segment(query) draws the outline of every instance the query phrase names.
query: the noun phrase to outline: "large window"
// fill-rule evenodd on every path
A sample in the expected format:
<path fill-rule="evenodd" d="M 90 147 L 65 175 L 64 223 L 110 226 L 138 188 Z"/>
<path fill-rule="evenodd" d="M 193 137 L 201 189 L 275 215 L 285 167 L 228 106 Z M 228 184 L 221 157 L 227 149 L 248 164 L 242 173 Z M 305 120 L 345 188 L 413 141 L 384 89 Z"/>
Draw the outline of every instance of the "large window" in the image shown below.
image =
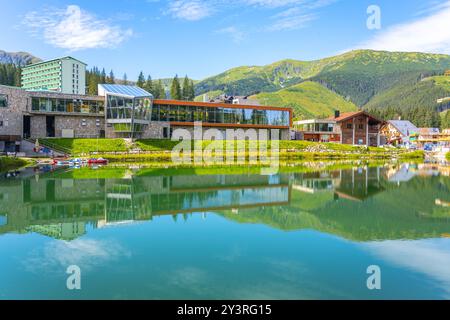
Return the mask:
<path fill-rule="evenodd" d="M 32 97 L 32 111 L 43 112 L 64 112 L 71 113 L 100 114 L 104 114 L 104 103 L 101 101 L 81 100 L 67 99 L 41 98 L 38 98 Z"/>
<path fill-rule="evenodd" d="M 179 122 L 190 122 L 199 121 L 208 123 L 237 124 L 269 125 L 274 126 L 289 126 L 290 122 L 289 111 L 250 109 L 214 107 L 187 106 L 165 105 L 154 105 L 151 119 L 154 121 L 160 121 L 164 122 L 168 121 Z"/>

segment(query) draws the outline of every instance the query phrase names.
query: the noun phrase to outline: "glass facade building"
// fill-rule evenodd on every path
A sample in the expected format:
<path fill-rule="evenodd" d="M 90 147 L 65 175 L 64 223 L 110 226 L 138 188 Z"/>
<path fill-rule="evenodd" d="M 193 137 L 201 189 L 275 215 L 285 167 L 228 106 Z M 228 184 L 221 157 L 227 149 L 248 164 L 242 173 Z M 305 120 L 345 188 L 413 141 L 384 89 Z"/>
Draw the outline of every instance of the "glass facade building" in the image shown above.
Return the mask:
<path fill-rule="evenodd" d="M 150 124 L 151 118 L 153 99 L 152 95 L 146 91 L 138 87 L 121 85 L 101 84 L 103 85 L 99 85 L 99 95 L 106 97 L 106 119 L 108 126 L 113 128 L 114 131 L 124 137 L 136 137 L 135 133 L 140 133 L 144 131 L 146 127 Z"/>
<path fill-rule="evenodd" d="M 287 110 L 279 108 L 255 107 L 230 105 L 226 106 L 212 103 L 206 104 L 177 102 L 173 101 L 155 100 L 153 108 L 151 120 L 155 121 L 185 123 L 187 124 L 199 121 L 203 123 L 234 126 L 244 125 L 253 126 L 260 126 L 289 127 L 291 120 L 291 112 Z"/>
<path fill-rule="evenodd" d="M 50 112 L 71 113 L 96 114 L 103 115 L 105 110 L 103 101 L 76 99 L 45 98 L 47 97 L 32 97 L 31 102 L 31 111 L 36 112 Z"/>

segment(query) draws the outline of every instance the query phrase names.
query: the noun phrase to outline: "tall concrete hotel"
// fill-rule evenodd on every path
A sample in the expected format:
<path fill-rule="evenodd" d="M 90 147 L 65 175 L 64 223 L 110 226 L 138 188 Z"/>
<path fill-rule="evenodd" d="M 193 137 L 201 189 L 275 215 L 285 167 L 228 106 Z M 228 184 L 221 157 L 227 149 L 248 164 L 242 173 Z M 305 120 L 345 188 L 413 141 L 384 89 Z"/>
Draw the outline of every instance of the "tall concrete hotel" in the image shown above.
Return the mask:
<path fill-rule="evenodd" d="M 292 122 L 292 109 L 242 104 L 181 101 L 173 100 L 154 100 L 152 95 L 139 87 L 113 84 L 99 84 L 98 96 L 86 95 L 86 64 L 69 56 L 26 66 L 22 72 L 22 88 L 0 85 L 0 152 L 20 152 L 23 139 L 56 138 L 121 138 L 170 139 L 174 128 L 184 128 L 193 131 L 194 123 L 201 121 L 204 128 L 215 128 L 223 132 L 226 128 L 243 129 L 279 129 L 279 138 L 283 140 L 289 139 Z"/>

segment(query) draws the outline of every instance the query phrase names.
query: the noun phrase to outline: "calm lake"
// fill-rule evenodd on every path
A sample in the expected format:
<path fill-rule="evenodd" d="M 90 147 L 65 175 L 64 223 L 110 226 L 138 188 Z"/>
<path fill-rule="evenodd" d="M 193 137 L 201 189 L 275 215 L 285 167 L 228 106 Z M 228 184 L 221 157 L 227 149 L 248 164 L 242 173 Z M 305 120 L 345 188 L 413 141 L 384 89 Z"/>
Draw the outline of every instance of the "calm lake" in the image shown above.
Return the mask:
<path fill-rule="evenodd" d="M 208 172 L 193 174 L 188 170 L 62 169 L 54 171 L 50 168 L 27 169 L 15 177 L 0 177 L 0 299 L 302 299 L 450 299 L 450 167 L 399 164 L 378 166 L 359 165 L 319 171 L 306 167 L 290 168 L 274 175 L 242 173 Z M 81 269 L 81 290 L 68 290 L 66 269 L 73 264 Z M 381 269 L 381 290 L 369 290 L 367 286 L 367 268 L 374 265 Z"/>

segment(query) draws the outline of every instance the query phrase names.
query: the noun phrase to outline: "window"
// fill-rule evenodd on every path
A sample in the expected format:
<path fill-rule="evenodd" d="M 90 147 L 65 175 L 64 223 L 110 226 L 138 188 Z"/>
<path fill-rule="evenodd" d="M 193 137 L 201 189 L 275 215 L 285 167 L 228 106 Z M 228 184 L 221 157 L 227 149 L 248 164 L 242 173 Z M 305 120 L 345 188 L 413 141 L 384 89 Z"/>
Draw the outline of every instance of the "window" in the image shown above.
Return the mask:
<path fill-rule="evenodd" d="M 359 124 L 358 128 L 359 130 L 363 130 L 364 128 L 364 124 Z"/>
<path fill-rule="evenodd" d="M 0 121 L 0 127 L 3 127 L 3 121 Z"/>
<path fill-rule="evenodd" d="M 353 125 L 349 123 L 348 125 L 347 123 L 347 129 L 353 129 Z"/>
<path fill-rule="evenodd" d="M 8 106 L 8 97 L 5 95 L 0 95 L 0 108 L 7 108 Z"/>
<path fill-rule="evenodd" d="M 167 127 L 163 127 L 163 138 L 169 138 L 169 128 Z"/>

